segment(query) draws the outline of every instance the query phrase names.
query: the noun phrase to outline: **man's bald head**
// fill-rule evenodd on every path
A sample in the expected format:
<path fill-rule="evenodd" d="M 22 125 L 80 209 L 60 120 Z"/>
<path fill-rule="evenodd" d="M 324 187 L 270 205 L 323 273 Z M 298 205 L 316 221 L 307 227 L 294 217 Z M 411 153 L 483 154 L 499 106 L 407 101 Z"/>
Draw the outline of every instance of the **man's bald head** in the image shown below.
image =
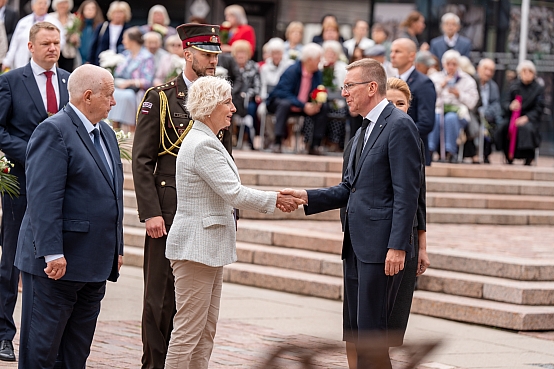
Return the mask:
<path fill-rule="evenodd" d="M 112 106 L 116 105 L 113 95 L 115 89 L 113 76 L 106 70 L 100 67 L 89 64 L 85 64 L 75 69 L 69 78 L 68 83 L 69 101 L 82 113 L 83 113 L 92 124 L 96 124 L 99 120 L 107 118 L 108 114 Z"/>
<path fill-rule="evenodd" d="M 496 67 L 495 63 L 492 59 L 484 58 L 483 60 L 482 58 L 478 64 L 477 71 L 481 84 L 485 84 L 490 81 L 493 77 L 495 72 L 495 67 Z"/>
<path fill-rule="evenodd" d="M 396 39 L 391 45 L 390 54 L 390 59 L 393 67 L 398 69 L 399 74 L 402 74 L 408 70 L 413 66 L 417 50 L 416 44 L 411 40 L 407 38 Z"/>

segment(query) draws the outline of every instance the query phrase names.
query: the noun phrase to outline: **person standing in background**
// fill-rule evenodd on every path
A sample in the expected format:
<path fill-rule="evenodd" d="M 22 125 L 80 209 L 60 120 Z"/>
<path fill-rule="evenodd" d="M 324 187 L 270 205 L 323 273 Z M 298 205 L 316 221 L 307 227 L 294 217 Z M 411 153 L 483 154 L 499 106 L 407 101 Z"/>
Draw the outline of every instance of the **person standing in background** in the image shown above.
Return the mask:
<path fill-rule="evenodd" d="M 352 30 L 353 38 L 344 42 L 343 45 L 347 50 L 349 59 L 353 56 L 355 48 L 359 48 L 365 50 L 373 46 L 375 43 L 374 41 L 368 38 L 369 30 L 369 26 L 367 22 L 363 20 L 357 20 Z"/>
<path fill-rule="evenodd" d="M 14 10 L 7 6 L 7 0 L 0 0 L 0 70 L 2 70 L 2 62 L 5 57 L 7 53 L 8 49 L 10 43 L 19 18 L 18 12 Z"/>
<path fill-rule="evenodd" d="M 79 29 L 75 29 L 75 22 L 77 22 L 77 16 L 71 12 L 74 5 L 73 0 L 53 0 L 52 5 L 54 12 L 49 14 L 59 21 L 64 28 L 66 38 L 64 47 L 62 48 L 60 58 L 58 62 L 58 66 L 63 69 L 72 72 L 76 66 L 77 49 L 80 43 L 80 36 Z"/>
<path fill-rule="evenodd" d="M 99 6 L 95 0 L 86 0 L 78 7 L 77 14 L 81 21 L 80 32 L 81 34 L 79 50 L 82 62 L 86 62 L 89 58 L 91 46 L 94 36 L 94 31 L 98 26 L 104 22 L 104 18 Z"/>
<path fill-rule="evenodd" d="M 461 22 L 459 17 L 453 13 L 446 13 L 441 18 L 441 29 L 444 35 L 432 39 L 430 45 L 430 52 L 442 61 L 442 57 L 445 52 L 449 50 L 454 50 L 459 52 L 463 56 L 469 57 L 472 47 L 471 40 L 463 36 L 458 33 L 461 27 Z"/>
<path fill-rule="evenodd" d="M 5 193 L 2 197 L 2 209 L 1 240 L 2 252 L 0 264 L 0 361 L 16 361 L 12 343 L 16 330 L 13 314 L 18 294 L 17 286 L 20 272 L 14 265 L 19 230 L 27 204 L 25 167 L 27 144 L 34 130 L 42 121 L 62 108 L 68 101 L 67 81 L 70 73 L 56 67 L 60 52 L 60 30 L 49 22 L 40 22 L 33 25 L 30 30 L 28 48 L 32 56 L 31 61 L 24 67 L 13 70 L 0 76 L 0 117 L 0 149 L 14 166 L 10 172 L 17 177 L 20 188 L 19 197 L 12 198 Z"/>
<path fill-rule="evenodd" d="M 128 23 L 132 17 L 130 5 L 124 1 L 113 1 L 110 5 L 107 14 L 108 21 L 105 22 L 98 26 L 95 31 L 89 55 L 88 62 L 95 65 L 99 65 L 99 54 L 106 50 L 110 50 L 116 53 L 121 53 L 124 51 L 123 40 L 124 31 L 129 27 Z"/>

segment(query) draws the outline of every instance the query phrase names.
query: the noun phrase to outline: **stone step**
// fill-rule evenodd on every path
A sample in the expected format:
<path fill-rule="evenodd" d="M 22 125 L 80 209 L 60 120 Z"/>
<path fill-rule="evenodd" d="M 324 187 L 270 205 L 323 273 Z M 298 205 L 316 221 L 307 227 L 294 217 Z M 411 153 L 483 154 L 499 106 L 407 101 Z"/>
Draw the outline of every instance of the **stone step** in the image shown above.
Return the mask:
<path fill-rule="evenodd" d="M 328 275 L 342 278 L 342 261 L 339 255 L 296 249 L 292 249 L 280 247 L 247 243 L 243 242 L 237 242 L 237 254 L 239 262 L 251 264 L 270 266 L 318 274 Z"/>
<path fill-rule="evenodd" d="M 437 269 L 461 272 L 479 275 L 525 281 L 554 281 L 554 260 L 548 259 L 527 259 L 519 257 L 492 255 L 482 252 L 476 252 L 462 251 L 445 248 L 438 244 L 428 243 L 428 252 L 433 268 Z M 239 222 L 237 241 L 255 244 L 266 245 L 340 255 L 342 248 L 343 237 L 340 226 L 340 222 L 327 222 L 321 226 L 305 225 L 292 225 L 288 222 L 270 222 L 244 219 Z M 320 231 L 323 227 L 327 231 Z"/>
<path fill-rule="evenodd" d="M 524 305 L 554 305 L 554 281 L 545 282 L 527 281 L 514 281 L 514 280 L 463 273 L 433 269 L 428 269 L 418 280 L 418 289 L 428 291 L 495 301 L 505 302 L 513 304 Z"/>
<path fill-rule="evenodd" d="M 142 248 L 144 247 L 145 235 L 146 233 L 144 227 L 141 228 L 128 226 L 124 226 L 123 232 L 124 242 L 125 247 L 129 246 L 133 247 Z"/>
<path fill-rule="evenodd" d="M 502 302 L 492 301 L 460 296 L 448 295 L 440 293 L 417 290 L 414 294 L 411 312 L 431 316 L 459 321 L 521 331 L 536 330 L 554 330 L 554 306 L 530 306 L 510 304 Z"/>
<path fill-rule="evenodd" d="M 554 225 L 554 210 L 524 210 L 518 209 L 514 210 L 496 209 L 457 208 L 433 208 L 427 207 L 427 222 L 432 223 L 476 224 L 509 225 Z"/>
<path fill-rule="evenodd" d="M 250 264 L 239 262 L 224 266 L 223 281 L 229 282 L 293 293 L 330 299 L 338 300 L 342 298 L 342 278 L 338 277 L 303 272 L 275 267 Z"/>
<path fill-rule="evenodd" d="M 428 192 L 427 192 L 427 206 L 439 208 L 472 208 L 495 209 L 521 209 L 544 210 L 554 210 L 554 197 L 544 196 L 520 195 L 507 195 L 487 194 L 465 193 Z"/>
<path fill-rule="evenodd" d="M 134 208 L 124 207 L 124 213 L 123 222 L 124 226 L 128 226 L 133 227 L 140 228 L 144 229 L 144 223 L 141 223 L 138 217 L 138 214 L 136 208 Z"/>
<path fill-rule="evenodd" d="M 144 252 L 144 248 L 140 247 L 130 246 L 126 244 L 124 248 L 124 255 L 123 259 L 124 265 L 138 267 L 143 268 Z"/>
<path fill-rule="evenodd" d="M 137 202 L 134 190 L 123 189 L 123 199 L 124 207 L 130 208 L 133 209 L 137 209 Z"/>

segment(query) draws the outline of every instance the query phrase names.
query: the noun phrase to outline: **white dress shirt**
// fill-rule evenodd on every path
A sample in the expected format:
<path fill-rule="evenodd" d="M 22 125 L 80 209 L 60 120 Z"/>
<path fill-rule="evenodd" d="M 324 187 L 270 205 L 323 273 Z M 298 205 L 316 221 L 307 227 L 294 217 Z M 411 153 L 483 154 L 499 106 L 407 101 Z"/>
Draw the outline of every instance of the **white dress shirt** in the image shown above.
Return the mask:
<path fill-rule="evenodd" d="M 31 58 L 31 68 L 40 93 L 46 110 L 47 110 L 47 102 L 46 87 L 47 79 L 44 73 L 46 70 L 40 66 Z M 56 95 L 56 99 L 57 105 L 59 108 L 60 100 L 59 85 L 58 80 L 57 69 L 55 65 L 49 70 L 53 72 L 52 79 L 52 83 Z"/>
<path fill-rule="evenodd" d="M 117 47 L 117 42 L 123 29 L 123 25 L 115 25 L 110 23 L 109 26 L 109 49 L 116 53 L 118 52 Z"/>
<path fill-rule="evenodd" d="M 387 106 L 389 102 L 385 97 L 381 102 L 376 105 L 366 116 L 365 118 L 369 120 L 371 122 L 366 130 L 364 138 L 364 146 L 362 146 L 362 151 L 376 123 L 386 106 Z"/>
<path fill-rule="evenodd" d="M 415 69 L 415 66 L 413 66 L 410 68 L 405 72 L 399 75 L 399 78 L 406 82 L 409 77 Z"/>

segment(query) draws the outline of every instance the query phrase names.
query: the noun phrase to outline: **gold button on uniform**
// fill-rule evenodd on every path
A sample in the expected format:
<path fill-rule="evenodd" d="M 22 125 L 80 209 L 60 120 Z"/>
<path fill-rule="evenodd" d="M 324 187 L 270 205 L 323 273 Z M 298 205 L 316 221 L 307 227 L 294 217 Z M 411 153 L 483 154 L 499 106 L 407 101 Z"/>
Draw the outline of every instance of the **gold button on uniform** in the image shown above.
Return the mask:
<path fill-rule="evenodd" d="M 165 186 L 166 184 L 165 180 L 164 182 L 163 180 L 161 183 L 161 186 Z"/>

